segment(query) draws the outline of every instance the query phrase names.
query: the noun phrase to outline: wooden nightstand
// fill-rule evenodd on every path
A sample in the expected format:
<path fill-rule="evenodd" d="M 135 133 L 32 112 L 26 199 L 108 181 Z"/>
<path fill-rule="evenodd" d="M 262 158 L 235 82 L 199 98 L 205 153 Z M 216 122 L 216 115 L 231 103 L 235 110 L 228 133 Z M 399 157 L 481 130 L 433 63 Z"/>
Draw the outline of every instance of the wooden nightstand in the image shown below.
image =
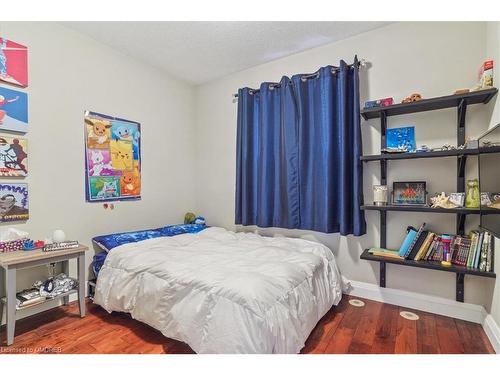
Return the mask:
<path fill-rule="evenodd" d="M 17 251 L 4 253 L 0 253 L 0 265 L 5 271 L 5 278 L 6 296 L 2 301 L 6 306 L 7 345 L 13 344 L 16 318 L 16 307 L 16 276 L 17 270 L 28 268 L 50 263 L 63 262 L 63 272 L 68 276 L 69 270 L 69 260 L 77 258 L 78 268 L 78 288 L 39 303 L 46 303 L 55 299 L 63 298 L 64 304 L 69 304 L 69 294 L 78 293 L 80 313 L 81 318 L 85 316 L 85 253 L 89 248 L 81 244 L 78 248 L 45 252 L 41 250 L 23 251 Z M 3 311 L 3 306 L 0 306 L 0 323 Z M 37 304 L 20 309 L 29 309 L 40 304 Z"/>

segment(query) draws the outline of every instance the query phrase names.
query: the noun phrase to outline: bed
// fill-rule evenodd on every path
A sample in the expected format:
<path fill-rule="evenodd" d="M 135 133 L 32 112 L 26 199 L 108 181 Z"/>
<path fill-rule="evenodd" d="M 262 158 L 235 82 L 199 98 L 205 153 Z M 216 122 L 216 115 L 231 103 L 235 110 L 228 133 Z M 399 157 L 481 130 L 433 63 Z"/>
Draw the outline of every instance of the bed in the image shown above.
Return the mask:
<path fill-rule="evenodd" d="M 158 329 L 164 336 L 186 342 L 196 353 L 298 353 L 317 322 L 334 304 L 338 304 L 342 295 L 342 278 L 330 250 L 322 244 L 302 239 L 279 237 L 265 237 L 250 233 L 236 233 L 212 226 L 193 233 L 184 233 L 172 236 L 161 236 L 115 246 L 107 255 L 98 275 L 94 301 L 109 312 L 116 311 L 129 312 L 132 317 Z"/>

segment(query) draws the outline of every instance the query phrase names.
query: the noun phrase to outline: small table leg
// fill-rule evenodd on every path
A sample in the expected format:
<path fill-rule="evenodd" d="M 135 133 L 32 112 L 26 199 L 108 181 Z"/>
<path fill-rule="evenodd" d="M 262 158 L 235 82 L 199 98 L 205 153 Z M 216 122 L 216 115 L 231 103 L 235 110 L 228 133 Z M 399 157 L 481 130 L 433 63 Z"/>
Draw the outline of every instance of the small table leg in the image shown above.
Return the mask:
<path fill-rule="evenodd" d="M 81 317 L 85 317 L 85 261 L 85 253 L 79 255 L 77 260 L 78 264 L 78 294 L 80 314 Z"/>
<path fill-rule="evenodd" d="M 62 272 L 68 276 L 69 276 L 69 260 L 66 260 L 62 262 Z M 65 296 L 64 298 L 63 296 L 63 304 L 67 306 L 68 304 L 69 306 L 69 296 Z"/>
<path fill-rule="evenodd" d="M 12 345 L 14 341 L 15 326 L 16 320 L 16 268 L 8 268 L 6 271 L 6 278 L 7 300 L 6 312 L 7 332 L 7 345 Z"/>

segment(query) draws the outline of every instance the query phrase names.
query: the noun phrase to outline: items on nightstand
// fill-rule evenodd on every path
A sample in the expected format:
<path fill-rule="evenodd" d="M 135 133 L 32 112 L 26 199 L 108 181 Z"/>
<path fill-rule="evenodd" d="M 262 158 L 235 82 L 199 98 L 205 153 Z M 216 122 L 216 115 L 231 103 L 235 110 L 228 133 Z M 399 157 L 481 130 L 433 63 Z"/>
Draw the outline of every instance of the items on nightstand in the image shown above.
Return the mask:
<path fill-rule="evenodd" d="M 68 277 L 66 274 L 62 273 L 54 277 L 50 277 L 46 280 L 44 282 L 40 281 L 36 281 L 33 285 L 33 287 L 38 289 L 40 296 L 48 298 L 53 298 L 59 295 L 70 291 L 77 288 L 78 283 L 74 278 Z"/>
<path fill-rule="evenodd" d="M 465 207 L 468 208 L 479 208 L 480 206 L 480 199 L 479 184 L 478 179 L 471 179 L 467 181 L 466 190 L 466 198 Z"/>
<path fill-rule="evenodd" d="M 5 252 L 20 250 L 23 248 L 24 242 L 28 237 L 28 232 L 23 231 L 13 228 L 9 228 L 0 231 L 0 253 Z"/>
<path fill-rule="evenodd" d="M 387 205 L 388 197 L 388 190 L 387 185 L 373 185 L 374 205 L 380 206 Z"/>
<path fill-rule="evenodd" d="M 38 288 L 29 288 L 31 289 L 26 289 L 16 293 L 16 310 L 37 304 L 45 301 L 46 297 L 41 295 Z"/>
<path fill-rule="evenodd" d="M 414 93 L 409 96 L 404 98 L 401 103 L 405 104 L 406 103 L 410 103 L 422 100 L 423 99 L 420 93 Z"/>
<path fill-rule="evenodd" d="M 80 247 L 78 241 L 66 241 L 64 242 L 58 242 L 47 244 L 43 247 L 43 251 L 46 252 L 54 251 L 71 249 Z"/>
<path fill-rule="evenodd" d="M 39 249 L 44 247 L 45 244 L 44 241 L 39 240 L 35 241 L 31 240 L 27 239 L 29 240 L 25 240 L 23 244 L 23 250 L 27 251 Z"/>
<path fill-rule="evenodd" d="M 60 243 L 58 242 L 62 242 L 66 240 L 66 235 L 64 231 L 60 229 L 58 229 L 54 231 L 52 237 L 53 242 Z"/>

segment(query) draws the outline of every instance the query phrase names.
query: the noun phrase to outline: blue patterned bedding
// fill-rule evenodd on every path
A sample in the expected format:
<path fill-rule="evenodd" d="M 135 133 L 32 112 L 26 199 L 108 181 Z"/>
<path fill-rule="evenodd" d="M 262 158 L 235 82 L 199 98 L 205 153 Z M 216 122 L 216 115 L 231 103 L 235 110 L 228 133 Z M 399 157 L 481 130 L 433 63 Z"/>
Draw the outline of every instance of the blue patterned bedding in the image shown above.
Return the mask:
<path fill-rule="evenodd" d="M 92 265 L 95 275 L 97 276 L 109 251 L 118 246 L 129 243 L 136 242 L 159 237 L 168 237 L 188 233 L 196 233 L 208 227 L 204 224 L 178 224 L 159 228 L 139 231 L 116 233 L 107 235 L 95 236 L 92 240 L 106 252 L 97 253 L 94 257 Z"/>

